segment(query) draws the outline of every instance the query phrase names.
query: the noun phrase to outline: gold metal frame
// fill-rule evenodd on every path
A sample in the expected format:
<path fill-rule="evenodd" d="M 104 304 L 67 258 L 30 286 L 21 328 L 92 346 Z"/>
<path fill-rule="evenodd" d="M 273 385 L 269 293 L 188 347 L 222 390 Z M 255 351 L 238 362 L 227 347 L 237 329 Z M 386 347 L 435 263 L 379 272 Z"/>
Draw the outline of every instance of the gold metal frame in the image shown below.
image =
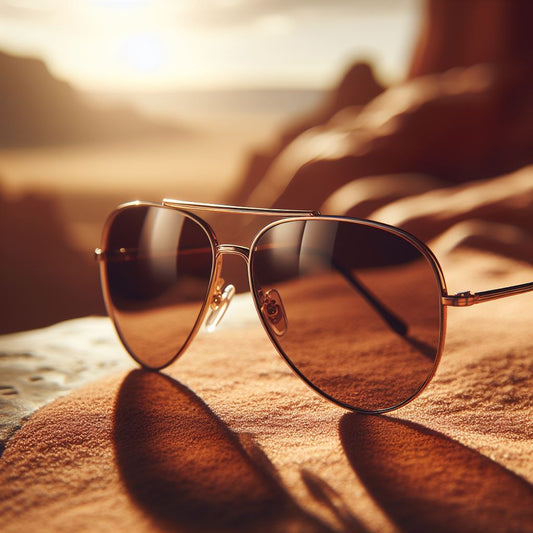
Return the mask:
<path fill-rule="evenodd" d="M 169 362 L 159 367 L 148 367 L 154 370 L 158 370 L 172 364 L 188 347 L 203 323 L 210 306 L 218 299 L 219 284 L 223 255 L 228 254 L 238 255 L 244 259 L 247 265 L 248 279 L 254 303 L 264 329 L 279 353 L 297 375 L 314 390 L 332 402 L 348 409 L 364 413 L 380 413 L 396 409 L 415 399 L 425 388 L 433 377 L 439 364 L 444 347 L 447 317 L 447 306 L 462 307 L 533 291 L 533 282 L 475 293 L 469 291 L 448 295 L 442 269 L 436 257 L 427 245 L 406 231 L 378 222 L 353 218 L 321 215 L 317 210 L 294 210 L 244 207 L 190 202 L 170 199 L 164 199 L 161 204 L 136 201 L 120 205 L 108 218 L 104 227 L 102 242 L 106 243 L 111 224 L 118 213 L 133 206 L 157 207 L 178 210 L 183 215 L 197 222 L 206 233 L 212 249 L 212 267 L 207 296 L 192 330 L 182 347 Z M 407 241 L 416 248 L 429 263 L 434 273 L 440 292 L 440 312 L 439 341 L 432 369 L 426 380 L 412 396 L 394 406 L 371 411 L 355 408 L 330 396 L 310 382 L 295 366 L 284 352 L 276 337 L 266 323 L 265 318 L 261 310 L 261 304 L 255 296 L 257 292 L 251 270 L 252 254 L 257 242 L 265 232 L 278 225 L 292 221 L 305 221 L 318 219 L 339 222 L 351 222 L 386 231 Z M 263 227 L 254 238 L 249 248 L 232 244 L 219 244 L 212 228 L 202 219 L 194 214 L 194 211 L 205 211 L 278 217 L 276 221 L 270 223 Z M 95 249 L 95 257 L 100 263 L 101 284 L 106 307 L 123 345 L 134 359 L 143 366 L 148 366 L 140 361 L 129 347 L 116 319 L 107 284 L 105 261 L 108 252 L 104 247 Z"/>
<path fill-rule="evenodd" d="M 446 307 L 443 303 L 442 297 L 447 293 L 445 282 L 441 267 L 433 253 L 423 242 L 403 230 L 373 221 L 343 217 L 320 215 L 293 218 L 289 220 L 304 221 L 320 219 L 336 222 L 355 222 L 366 226 L 384 230 L 408 241 L 424 256 L 429 263 L 433 271 L 442 296 L 439 309 L 440 318 L 439 323 L 439 341 L 436 354 L 431 371 L 425 380 L 414 394 L 398 404 L 382 409 L 367 410 L 355 407 L 335 399 L 317 387 L 303 375 L 284 352 L 276 337 L 269 329 L 260 310 L 259 304 L 254 297 L 254 302 L 263 326 L 272 342 L 280 354 L 299 377 L 309 386 L 319 394 L 335 404 L 350 410 L 364 414 L 379 414 L 397 409 L 415 399 L 426 387 L 433 377 L 438 367 L 444 348 L 447 319 Z M 287 219 L 282 219 L 265 226 L 255 237 L 250 249 L 254 250 L 256 242 L 260 239 L 261 235 L 273 227 L 287 222 Z M 248 268 L 249 284 L 253 295 L 256 291 L 251 272 L 251 261 L 248 261 Z"/>
<path fill-rule="evenodd" d="M 217 281 L 220 275 L 222 264 L 221 255 L 217 253 L 218 245 L 215 234 L 208 224 L 199 217 L 187 212 L 181 214 L 197 222 L 206 233 L 212 249 L 212 260 L 211 277 L 208 284 L 207 297 L 203 304 L 197 319 L 189 335 L 180 349 L 169 362 L 159 366 L 150 366 L 139 360 L 134 351 L 130 347 L 119 325 L 110 296 L 105 265 L 105 260 L 107 252 L 104 247 L 95 249 L 95 257 L 100 263 L 100 274 L 102 291 L 106 309 L 112 321 L 118 335 L 123 345 L 134 360 L 142 366 L 151 370 L 159 370 L 172 364 L 190 345 L 201 327 L 217 289 Z M 102 243 L 107 242 L 109 231 L 115 217 L 124 210 L 133 207 L 163 207 L 160 203 L 135 201 L 122 204 L 115 209 L 106 220 L 102 236 Z"/>
<path fill-rule="evenodd" d="M 162 205 L 174 208 L 183 209 L 191 209 L 197 211 L 224 212 L 245 214 L 256 215 L 285 217 L 306 216 L 320 216 L 320 212 L 312 210 L 291 210 L 283 209 L 263 208 L 249 207 L 233 206 L 218 204 L 200 203 L 176 200 L 166 198 L 162 200 Z"/>
<path fill-rule="evenodd" d="M 461 292 L 454 295 L 450 295 L 443 297 L 443 304 L 445 305 L 461 307 L 473 305 L 511 296 L 525 293 L 533 290 L 533 282 L 529 282 L 523 284 L 484 291 L 477 293 L 472 293 L 469 291 Z"/>

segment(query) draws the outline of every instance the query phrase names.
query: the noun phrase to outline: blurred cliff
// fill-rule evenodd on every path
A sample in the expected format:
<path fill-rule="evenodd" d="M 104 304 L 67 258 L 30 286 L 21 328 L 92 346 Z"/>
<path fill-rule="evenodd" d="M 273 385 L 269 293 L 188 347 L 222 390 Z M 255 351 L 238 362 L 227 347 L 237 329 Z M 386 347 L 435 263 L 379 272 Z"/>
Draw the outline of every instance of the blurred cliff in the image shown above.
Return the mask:
<path fill-rule="evenodd" d="M 0 51 L 0 146 L 6 147 L 84 143 L 93 142 L 123 141 L 133 138 L 150 138 L 175 134 L 179 131 L 175 124 L 159 122 L 143 118 L 137 111 L 128 107 L 111 106 L 104 108 L 93 105 L 66 82 L 55 78 L 49 71 L 43 61 L 33 58 L 14 56 Z"/>
<path fill-rule="evenodd" d="M 19 199 L 8 199 L 0 197 L 0 283 L 2 311 L 0 325 L 0 332 L 7 332 L 47 325 L 72 317 L 103 313 L 96 266 L 92 260 L 89 252 L 83 253 L 73 248 L 69 242 L 64 222 L 58 211 L 55 199 L 44 195 L 26 195 Z"/>
<path fill-rule="evenodd" d="M 525 0 L 472 0 L 468 2 L 451 2 L 444 0 L 429 0 L 425 6 L 425 13 L 407 80 L 386 88 L 375 78 L 371 65 L 357 64 L 351 67 L 317 112 L 287 129 L 271 152 L 256 154 L 252 159 L 235 201 L 240 203 L 295 208 L 321 208 L 339 213 L 339 205 L 326 200 L 347 184 L 353 183 L 352 192 L 344 191 L 341 209 L 353 215 L 369 216 L 374 209 L 408 193 L 398 183 L 400 173 L 411 192 L 478 180 L 488 179 L 517 170 L 533 162 L 533 37 L 529 28 L 533 15 L 533 4 Z M 381 175 L 381 197 L 373 193 L 373 202 L 368 197 L 362 210 L 355 205 L 365 200 L 364 187 L 355 186 L 356 181 Z"/>
<path fill-rule="evenodd" d="M 68 318 L 104 312 L 99 286 L 97 271 L 90 249 L 81 250 L 74 245 L 56 196 L 50 193 L 27 192 L 15 197 L 3 193 L 0 186 L 0 274 L 1 308 L 0 333 L 42 326 Z M 54 77 L 41 60 L 15 56 L 0 52 L 0 148 L 20 148 L 49 146 L 82 145 L 93 143 L 120 143 L 128 140 L 162 138 L 184 134 L 184 130 L 174 124 L 147 119 L 134 110 L 125 106 L 96 106 L 67 83 Z M 99 214 L 103 224 L 104 215 Z"/>

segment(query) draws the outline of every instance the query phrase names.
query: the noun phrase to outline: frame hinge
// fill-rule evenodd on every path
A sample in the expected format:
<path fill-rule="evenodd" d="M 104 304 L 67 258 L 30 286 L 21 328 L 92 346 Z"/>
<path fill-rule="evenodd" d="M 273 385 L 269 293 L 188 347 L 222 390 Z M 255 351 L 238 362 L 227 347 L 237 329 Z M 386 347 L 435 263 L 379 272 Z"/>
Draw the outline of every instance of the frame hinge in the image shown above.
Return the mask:
<path fill-rule="evenodd" d="M 472 291 L 465 291 L 452 295 L 447 295 L 442 298 L 442 303 L 445 305 L 457 307 L 471 306 L 477 303 L 477 295 L 470 292 Z"/>

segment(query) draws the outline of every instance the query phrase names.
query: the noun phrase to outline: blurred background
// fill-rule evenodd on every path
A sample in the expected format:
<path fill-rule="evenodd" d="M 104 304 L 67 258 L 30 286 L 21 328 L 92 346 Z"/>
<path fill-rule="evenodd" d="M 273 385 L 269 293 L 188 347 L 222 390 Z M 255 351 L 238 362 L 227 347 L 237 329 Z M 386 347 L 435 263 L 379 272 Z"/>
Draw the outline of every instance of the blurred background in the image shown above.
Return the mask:
<path fill-rule="evenodd" d="M 533 14 L 530 0 L 305 0 L 209 0 L 204 2 L 159 0 L 0 0 L 0 267 L 1 313 L 0 333 L 43 326 L 67 318 L 103 312 L 94 254 L 107 213 L 117 204 L 134 199 L 159 201 L 163 196 L 195 201 L 301 208 L 321 208 L 324 212 L 368 216 L 399 197 L 496 178 L 528 167 L 533 155 L 530 22 Z M 516 229 L 531 231 L 531 172 L 520 176 L 516 195 L 524 200 L 517 208 Z M 429 240 L 442 228 L 421 236 Z"/>

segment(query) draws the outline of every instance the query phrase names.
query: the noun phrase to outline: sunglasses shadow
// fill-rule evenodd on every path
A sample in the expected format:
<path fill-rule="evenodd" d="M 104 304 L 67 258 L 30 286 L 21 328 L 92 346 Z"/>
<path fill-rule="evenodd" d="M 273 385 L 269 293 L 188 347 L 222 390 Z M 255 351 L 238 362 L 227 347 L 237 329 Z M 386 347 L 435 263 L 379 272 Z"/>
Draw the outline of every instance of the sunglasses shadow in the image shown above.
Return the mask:
<path fill-rule="evenodd" d="M 116 402 L 113 433 L 116 457 L 121 476 L 132 500 L 157 523 L 172 530 L 217 531 L 268 531 L 291 529 L 319 532 L 331 531 L 325 524 L 299 507 L 280 482 L 272 464 L 252 439 L 244 440 L 230 429 L 187 387 L 163 374 L 138 369 L 128 374 L 121 385 Z"/>
<path fill-rule="evenodd" d="M 342 417 L 339 424 L 340 437 L 345 452 L 354 470 L 373 498 L 402 531 L 533 531 L 533 486 L 517 475 L 477 452 L 439 433 L 413 423 L 382 416 L 372 416 L 349 413 Z"/>

